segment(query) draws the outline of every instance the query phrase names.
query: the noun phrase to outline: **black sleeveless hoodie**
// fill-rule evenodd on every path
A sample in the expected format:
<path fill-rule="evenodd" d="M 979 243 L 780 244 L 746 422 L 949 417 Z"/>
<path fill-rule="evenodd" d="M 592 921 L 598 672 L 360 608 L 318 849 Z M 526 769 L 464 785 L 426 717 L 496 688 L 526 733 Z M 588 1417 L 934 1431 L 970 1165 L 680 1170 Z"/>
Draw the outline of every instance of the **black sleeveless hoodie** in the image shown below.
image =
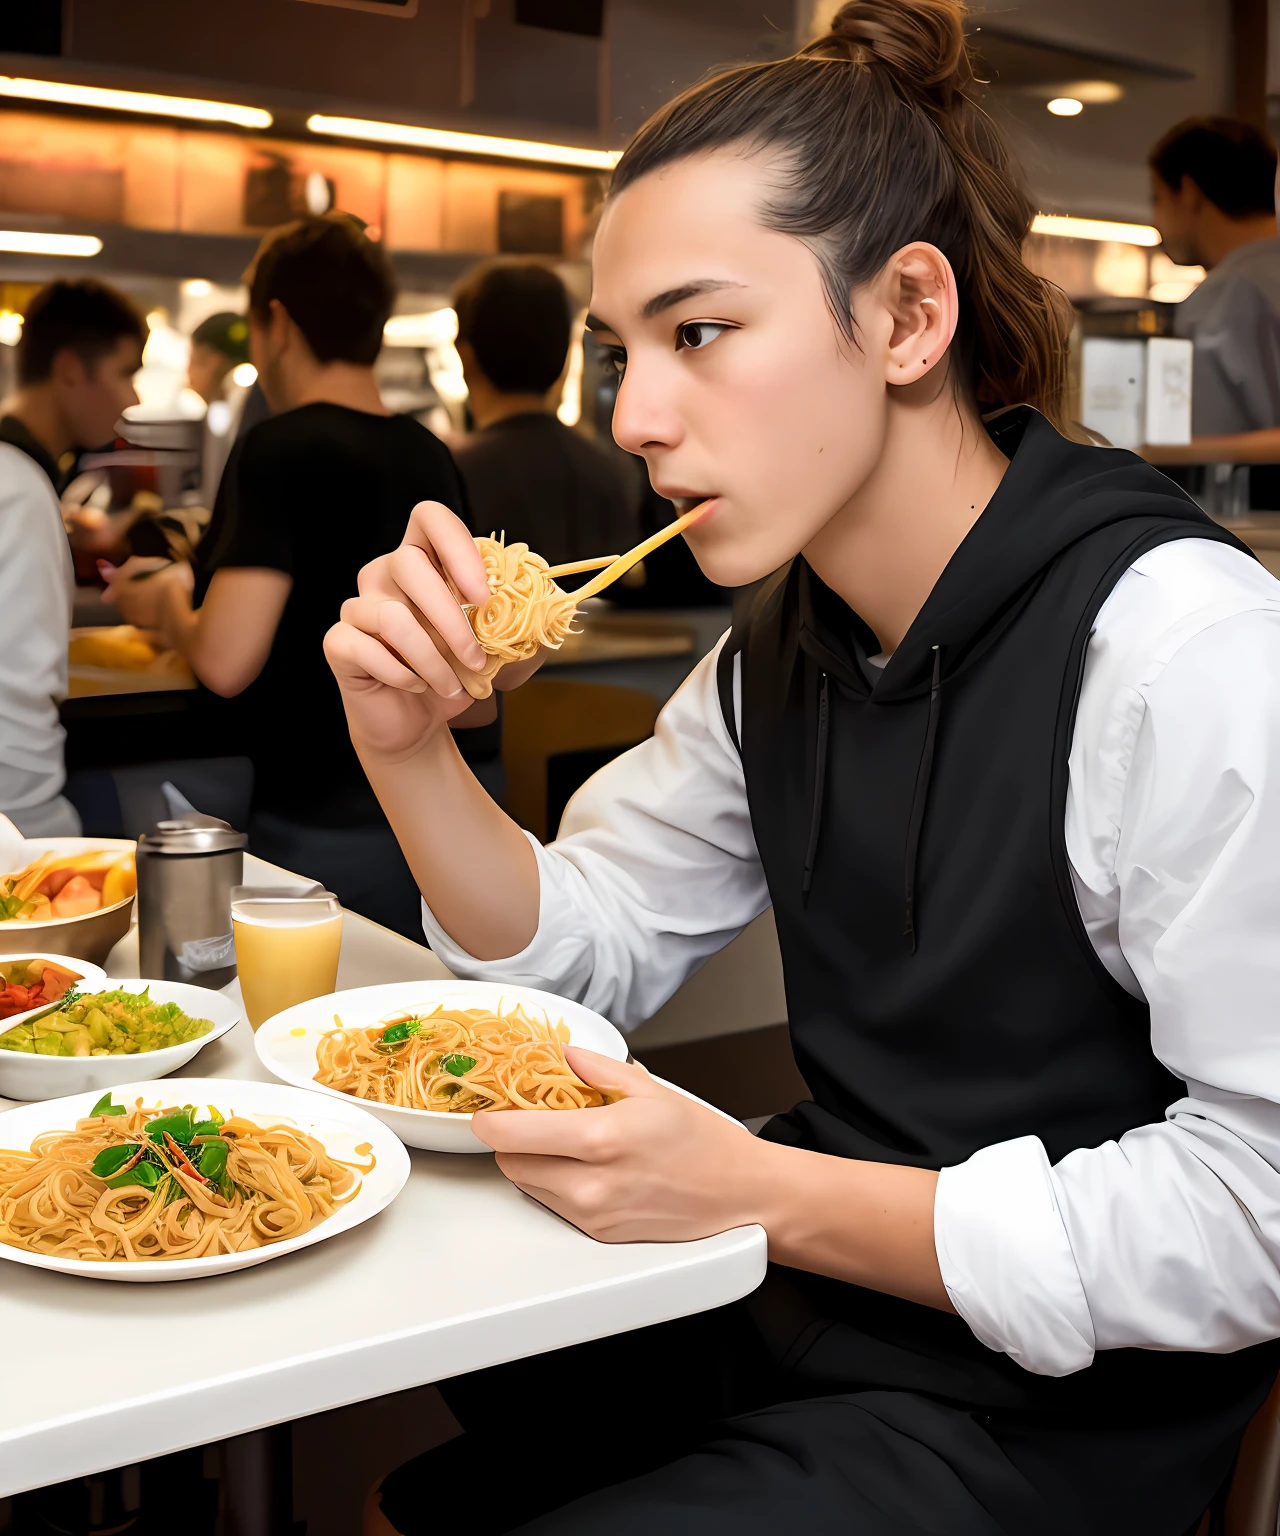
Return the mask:
<path fill-rule="evenodd" d="M 742 656 L 741 748 L 752 823 L 777 918 L 795 1057 L 813 1097 L 765 1128 L 771 1139 L 846 1157 L 940 1169 L 1012 1137 L 1039 1136 L 1052 1162 L 1159 1119 L 1186 1088 L 1157 1062 L 1150 1047 L 1148 1009 L 1111 979 L 1088 942 L 1072 888 L 1064 837 L 1068 758 L 1086 646 L 1096 614 L 1120 576 L 1145 551 L 1176 538 L 1234 541 L 1157 471 L 1125 451 L 1072 444 L 1027 407 L 1004 413 L 987 430 L 1011 461 L 1000 487 L 947 566 L 902 643 L 882 670 L 867 661 L 880 647 L 867 626 L 798 559 L 763 585 L 721 654 L 719 683 L 731 734 L 733 656 Z M 1280 1360 L 1272 1344 L 1227 1356 L 1131 1350 L 1101 1352 L 1090 1369 L 1059 1380 L 1035 1375 L 979 1343 L 961 1319 L 848 1285 L 790 1272 L 781 1280 L 794 1325 L 789 1362 L 816 1392 L 875 1386 L 922 1391 L 971 1406 L 1119 1418 L 1191 1392 L 1251 1400 L 1274 1376 Z"/>

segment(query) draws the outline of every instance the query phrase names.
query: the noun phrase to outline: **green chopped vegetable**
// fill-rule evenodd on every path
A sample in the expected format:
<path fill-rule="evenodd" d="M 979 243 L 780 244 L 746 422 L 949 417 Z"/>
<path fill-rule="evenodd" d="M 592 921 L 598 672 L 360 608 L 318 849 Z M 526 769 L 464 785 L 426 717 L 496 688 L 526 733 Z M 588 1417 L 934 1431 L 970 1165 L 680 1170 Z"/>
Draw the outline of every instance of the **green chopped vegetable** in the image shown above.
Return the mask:
<path fill-rule="evenodd" d="M 192 1107 L 188 1106 L 149 1122 L 146 1128 L 147 1134 L 152 1141 L 163 1145 L 164 1137 L 166 1132 L 184 1148 L 190 1143 L 194 1134 L 194 1128 L 192 1118 Z"/>
<path fill-rule="evenodd" d="M 215 1184 L 220 1183 L 226 1171 L 230 1147 L 227 1141 L 220 1139 L 203 1145 L 197 1163 L 197 1167 L 202 1177 Z"/>
<path fill-rule="evenodd" d="M 188 1017 L 177 1003 L 152 1001 L 148 989 L 134 994 L 120 989 L 87 995 L 69 991 L 60 1001 L 56 1010 L 0 1033 L 0 1048 L 26 1053 L 69 1057 L 80 1056 L 139 1054 L 193 1041 L 213 1030 L 212 1021 Z"/>
<path fill-rule="evenodd" d="M 137 1144 L 124 1144 L 105 1148 L 96 1155 L 90 1171 L 97 1177 L 108 1178 L 118 1173 L 121 1168 L 143 1149 Z"/>
<path fill-rule="evenodd" d="M 157 1188 L 164 1173 L 157 1165 L 145 1159 L 127 1171 L 106 1179 L 108 1186 L 113 1188 L 140 1187 L 146 1189 L 153 1189 Z"/>
<path fill-rule="evenodd" d="M 461 1077 L 476 1067 L 476 1060 L 469 1056 L 458 1053 L 446 1057 L 441 1064 L 445 1071 L 456 1077 Z"/>
<path fill-rule="evenodd" d="M 383 1033 L 379 1040 L 379 1045 L 390 1045 L 402 1043 L 421 1030 L 422 1021 L 417 1019 L 400 1021 L 389 1026 Z"/>
<path fill-rule="evenodd" d="M 117 1116 L 126 1115 L 126 1107 L 113 1104 L 113 1094 L 109 1091 L 97 1103 L 90 1112 L 89 1118 L 108 1115 Z"/>

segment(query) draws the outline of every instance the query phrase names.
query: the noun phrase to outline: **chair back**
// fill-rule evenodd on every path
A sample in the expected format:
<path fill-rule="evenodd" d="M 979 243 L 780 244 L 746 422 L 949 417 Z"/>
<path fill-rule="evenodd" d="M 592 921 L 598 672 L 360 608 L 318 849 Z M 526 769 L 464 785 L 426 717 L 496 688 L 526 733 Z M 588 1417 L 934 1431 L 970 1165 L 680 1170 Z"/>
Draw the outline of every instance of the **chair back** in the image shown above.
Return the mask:
<path fill-rule="evenodd" d="M 1280 1377 L 1246 1429 L 1226 1499 L 1222 1530 L 1224 1536 L 1276 1536 L 1280 1519 L 1280 1381 Z"/>
<path fill-rule="evenodd" d="M 505 773 L 505 807 L 514 820 L 545 842 L 556 829 L 548 827 L 548 760 L 558 754 L 629 746 L 652 735 L 660 704 L 654 696 L 636 689 L 537 675 L 521 687 L 503 696 L 503 761 Z"/>

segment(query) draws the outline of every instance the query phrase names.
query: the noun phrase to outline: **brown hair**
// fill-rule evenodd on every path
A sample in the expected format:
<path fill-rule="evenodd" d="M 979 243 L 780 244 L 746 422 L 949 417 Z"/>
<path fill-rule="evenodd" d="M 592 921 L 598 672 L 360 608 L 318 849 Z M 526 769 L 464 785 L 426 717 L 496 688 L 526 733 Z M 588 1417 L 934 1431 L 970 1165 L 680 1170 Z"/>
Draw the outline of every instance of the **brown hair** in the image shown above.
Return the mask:
<path fill-rule="evenodd" d="M 368 366 L 374 364 L 382 347 L 383 330 L 397 296 L 394 276 L 382 246 L 368 239 L 362 222 L 345 213 L 333 212 L 288 224 L 265 236 L 244 279 L 249 287 L 249 311 L 258 321 L 266 321 L 272 300 L 278 300 L 298 328 L 318 363 L 340 361 Z"/>
<path fill-rule="evenodd" d="M 964 6 L 957 0 L 850 0 L 835 15 L 829 33 L 786 59 L 733 67 L 684 91 L 642 126 L 613 173 L 613 194 L 665 163 L 732 145 L 782 153 L 787 170 L 762 210 L 766 224 L 808 242 L 820 263 L 831 309 L 843 332 L 852 338 L 849 293 L 876 275 L 896 250 L 916 239 L 933 244 L 947 256 L 955 272 L 961 303 L 956 376 L 981 411 L 1027 402 L 1062 423 L 1071 309 L 1062 291 L 1027 268 L 1020 252 L 1034 212 L 1003 136 L 979 105 L 963 32 Z"/>

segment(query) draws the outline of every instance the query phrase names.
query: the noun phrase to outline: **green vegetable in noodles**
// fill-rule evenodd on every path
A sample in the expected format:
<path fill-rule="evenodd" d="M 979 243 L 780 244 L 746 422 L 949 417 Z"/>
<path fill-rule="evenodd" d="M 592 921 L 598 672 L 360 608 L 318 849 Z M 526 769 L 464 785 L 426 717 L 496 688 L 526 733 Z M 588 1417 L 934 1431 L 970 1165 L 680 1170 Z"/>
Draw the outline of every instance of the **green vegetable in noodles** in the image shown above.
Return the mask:
<path fill-rule="evenodd" d="M 391 1025 L 383 1032 L 378 1043 L 380 1047 L 396 1045 L 400 1044 L 419 1032 L 422 1026 L 422 1020 L 402 1020 Z"/>
<path fill-rule="evenodd" d="M 446 1057 L 441 1064 L 445 1071 L 456 1077 L 460 1077 L 476 1067 L 476 1060 L 469 1056 L 458 1053 Z"/>
<path fill-rule="evenodd" d="M 193 1118 L 193 1106 L 187 1106 L 182 1109 L 150 1121 L 146 1128 L 147 1134 L 152 1141 L 162 1144 L 166 1131 L 177 1142 L 184 1147 L 190 1143 L 194 1134 Z"/>
<path fill-rule="evenodd" d="M 228 1141 L 221 1139 L 204 1144 L 196 1164 L 201 1176 L 215 1184 L 221 1180 L 226 1172 L 229 1150 Z"/>
<path fill-rule="evenodd" d="M 123 1166 L 138 1155 L 142 1149 L 138 1144 L 124 1144 L 105 1148 L 96 1155 L 90 1171 L 97 1177 L 108 1178 L 118 1173 Z"/>
<path fill-rule="evenodd" d="M 107 1115 L 116 1116 L 123 1116 L 127 1112 L 125 1107 L 113 1103 L 113 1094 L 109 1091 L 97 1103 L 90 1112 L 89 1118 Z"/>

